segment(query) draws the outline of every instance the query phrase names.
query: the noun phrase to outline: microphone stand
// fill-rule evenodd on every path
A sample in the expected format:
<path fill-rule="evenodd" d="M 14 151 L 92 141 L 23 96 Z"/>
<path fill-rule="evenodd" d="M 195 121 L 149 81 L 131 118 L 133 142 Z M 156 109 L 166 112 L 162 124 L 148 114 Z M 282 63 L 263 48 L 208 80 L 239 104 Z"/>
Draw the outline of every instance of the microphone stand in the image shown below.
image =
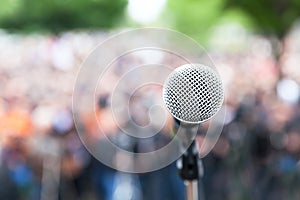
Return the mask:
<path fill-rule="evenodd" d="M 186 199 L 189 200 L 197 200 L 199 199 L 198 190 L 198 181 L 199 177 L 203 175 L 203 168 L 202 163 L 200 159 L 198 159 L 198 154 L 197 149 L 194 140 L 190 146 L 189 146 L 187 150 L 181 157 L 177 162 L 177 169 L 178 167 L 180 177 L 183 179 L 186 187 Z"/>
<path fill-rule="evenodd" d="M 199 129 L 199 124 L 190 124 L 182 122 L 174 118 L 175 126 L 176 131 L 177 129 L 177 135 L 180 139 L 180 147 L 189 147 L 183 152 L 184 148 L 181 149 L 182 153 L 181 157 L 177 161 L 177 168 L 179 172 L 180 178 L 184 181 L 186 188 L 186 200 L 199 200 L 198 187 L 198 182 L 199 178 L 203 176 L 203 167 L 202 162 L 199 158 L 195 140 L 194 139 L 197 133 L 198 127 Z"/>

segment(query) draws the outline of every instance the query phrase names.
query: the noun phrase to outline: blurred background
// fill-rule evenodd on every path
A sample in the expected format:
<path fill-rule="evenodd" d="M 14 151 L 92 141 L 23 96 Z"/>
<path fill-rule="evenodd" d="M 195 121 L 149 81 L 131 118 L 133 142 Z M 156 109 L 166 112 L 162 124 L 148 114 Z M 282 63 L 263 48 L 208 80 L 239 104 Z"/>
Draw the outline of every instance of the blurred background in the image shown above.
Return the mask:
<path fill-rule="evenodd" d="M 6 200 L 69 199 L 105 200 L 148 199 L 184 199 L 184 184 L 178 177 L 174 163 L 158 171 L 141 174 L 130 174 L 118 172 L 104 165 L 91 156 L 81 142 L 74 127 L 71 109 L 74 83 L 81 63 L 98 44 L 119 31 L 150 26 L 169 28 L 185 33 L 205 47 L 219 71 L 224 83 L 226 94 L 225 104 L 227 112 L 224 129 L 220 138 L 212 152 L 203 159 L 205 173 L 201 188 L 207 200 L 265 200 L 300 199 L 300 65 L 300 0 L 238 0 L 151 0 L 113 0 L 2 0 L 0 8 L 0 182 L 0 199 Z M 158 137 L 142 145 L 127 143 L 124 148 L 134 149 L 136 153 L 159 147 L 169 142 L 171 137 L 168 130 L 162 130 Z M 103 121 L 109 120 L 108 107 L 110 96 L 109 90 L 99 95 L 97 113 Z M 145 123 L 139 110 L 147 109 L 147 102 L 137 96 L 134 100 L 132 117 L 141 124 Z M 102 138 L 95 133 L 94 125 L 86 117 L 81 126 L 87 133 L 92 143 Z M 116 126 L 104 123 L 102 128 L 117 142 L 119 141 Z M 115 71 L 115 76 L 121 76 L 119 72 L 126 66 L 126 59 Z M 148 95 L 159 93 L 160 89 L 150 89 Z M 200 133 L 197 139 L 200 145 L 204 137 Z"/>

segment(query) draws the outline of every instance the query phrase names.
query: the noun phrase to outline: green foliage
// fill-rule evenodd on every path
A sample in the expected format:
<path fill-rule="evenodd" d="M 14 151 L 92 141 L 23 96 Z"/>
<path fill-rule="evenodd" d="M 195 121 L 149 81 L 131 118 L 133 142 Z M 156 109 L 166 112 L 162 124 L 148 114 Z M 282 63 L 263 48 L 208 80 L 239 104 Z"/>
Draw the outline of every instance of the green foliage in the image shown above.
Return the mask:
<path fill-rule="evenodd" d="M 212 27 L 220 23 L 236 22 L 251 28 L 255 27 L 260 31 L 267 34 L 275 34 L 280 37 L 284 36 L 296 18 L 300 16 L 300 0 L 168 0 L 166 12 L 162 20 L 170 27 L 174 28 L 184 33 L 201 42 L 205 42 L 209 37 Z M 65 30 L 81 28 L 110 28 L 120 23 L 126 21 L 124 12 L 127 4 L 127 0 L 1 0 L 0 13 L 0 28 L 21 31 L 41 30 L 57 32 Z"/>
<path fill-rule="evenodd" d="M 202 42 L 206 41 L 206 40 L 209 35 L 209 31 L 212 26 L 217 22 L 222 14 L 224 0 L 169 0 L 167 6 L 167 14 L 171 16 L 171 21 L 173 22 L 172 26 L 182 32 L 188 35 L 197 40 Z"/>
<path fill-rule="evenodd" d="M 0 15 L 0 27 L 13 30 L 42 30 L 58 32 L 65 30 L 81 28 L 110 28 L 117 24 L 122 19 L 127 4 L 127 0 L 116 0 L 112 1 L 108 0 L 3 0 L 7 2 L 1 4 L 5 7 L 13 2 L 18 5 L 14 9 L 10 9 L 5 15 Z"/>
<path fill-rule="evenodd" d="M 223 11 L 223 14 L 218 23 L 223 24 L 236 23 L 244 26 L 245 28 L 250 29 L 250 30 L 255 28 L 255 25 L 251 17 L 241 9 L 239 8 L 230 8 Z"/>
<path fill-rule="evenodd" d="M 226 8 L 238 7 L 250 16 L 254 21 L 256 25 L 259 30 L 266 34 L 274 34 L 280 37 L 283 37 L 289 29 L 290 27 L 297 18 L 299 18 L 300 12 L 300 0 L 227 0 Z"/>
<path fill-rule="evenodd" d="M 212 27 L 221 23 L 231 23 L 233 22 L 238 23 L 249 29 L 253 29 L 264 34 L 271 34 L 276 35 L 280 38 L 284 36 L 289 30 L 289 29 L 294 22 L 300 15 L 300 0 L 169 0 L 167 7 L 167 14 L 172 17 L 169 21 L 173 22 L 172 27 L 180 31 L 205 44 L 211 32 Z"/>
<path fill-rule="evenodd" d="M 22 1 L 18 0 L 1 0 L 0 9 L 0 18 L 3 18 L 8 17 L 12 15 L 16 12 L 17 9 L 19 9 L 20 3 Z"/>

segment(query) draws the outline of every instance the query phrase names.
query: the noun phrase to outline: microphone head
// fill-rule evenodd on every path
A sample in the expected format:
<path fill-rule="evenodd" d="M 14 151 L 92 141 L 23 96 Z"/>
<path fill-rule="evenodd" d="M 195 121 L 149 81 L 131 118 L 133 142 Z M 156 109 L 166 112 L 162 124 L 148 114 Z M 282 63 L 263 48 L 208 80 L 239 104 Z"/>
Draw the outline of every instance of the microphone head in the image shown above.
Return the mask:
<path fill-rule="evenodd" d="M 168 110 L 173 116 L 175 118 L 182 122 L 190 124 L 198 124 L 207 120 L 213 117 L 220 109 L 222 105 L 224 99 L 224 95 L 223 86 L 220 78 L 217 72 L 213 69 L 207 66 L 199 64 L 186 64 L 175 69 L 168 77 L 164 84 L 163 91 L 163 98 L 165 103 Z"/>

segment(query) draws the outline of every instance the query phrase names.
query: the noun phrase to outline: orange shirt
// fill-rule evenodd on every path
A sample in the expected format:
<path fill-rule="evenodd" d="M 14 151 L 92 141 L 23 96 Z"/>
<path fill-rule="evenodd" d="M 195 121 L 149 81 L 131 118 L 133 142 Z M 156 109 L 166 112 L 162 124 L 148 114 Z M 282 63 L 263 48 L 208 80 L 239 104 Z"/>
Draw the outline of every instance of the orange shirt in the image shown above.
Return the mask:
<path fill-rule="evenodd" d="M 25 112 L 20 110 L 11 110 L 4 114 L 5 115 L 0 116 L 0 135 L 7 134 L 12 134 L 15 136 L 27 137 L 28 136 L 32 133 L 33 127 L 31 119 L 28 113 Z"/>

